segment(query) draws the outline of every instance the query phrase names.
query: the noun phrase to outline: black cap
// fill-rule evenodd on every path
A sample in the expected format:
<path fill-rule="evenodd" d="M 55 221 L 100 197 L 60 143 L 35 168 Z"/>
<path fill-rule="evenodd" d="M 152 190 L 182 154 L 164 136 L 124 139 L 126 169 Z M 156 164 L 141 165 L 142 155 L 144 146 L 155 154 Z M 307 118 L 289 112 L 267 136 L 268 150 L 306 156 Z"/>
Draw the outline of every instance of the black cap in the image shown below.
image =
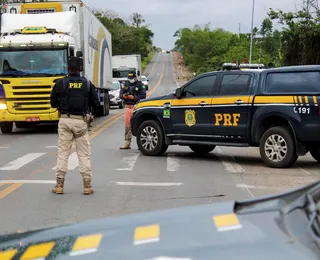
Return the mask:
<path fill-rule="evenodd" d="M 136 77 L 136 73 L 134 72 L 130 72 L 128 75 L 128 79 L 131 79 Z"/>

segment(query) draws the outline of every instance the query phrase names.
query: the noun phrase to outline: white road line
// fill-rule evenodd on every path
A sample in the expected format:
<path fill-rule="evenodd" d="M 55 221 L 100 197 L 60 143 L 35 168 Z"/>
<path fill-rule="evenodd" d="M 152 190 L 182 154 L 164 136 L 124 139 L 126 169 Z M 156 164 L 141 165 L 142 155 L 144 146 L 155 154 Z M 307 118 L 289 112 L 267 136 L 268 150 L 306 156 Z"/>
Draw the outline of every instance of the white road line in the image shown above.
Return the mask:
<path fill-rule="evenodd" d="M 16 183 L 31 184 L 54 184 L 57 182 L 54 180 L 2 180 L 1 182 L 0 180 L 0 184 L 12 184 Z"/>
<path fill-rule="evenodd" d="M 172 171 L 170 172 L 178 171 L 180 168 L 180 159 L 175 157 L 174 155 L 168 155 L 167 158 L 167 171 Z"/>
<path fill-rule="evenodd" d="M 77 168 L 79 163 L 78 160 L 77 153 L 75 152 L 73 152 L 70 156 L 68 160 L 68 170 L 75 170 L 76 166 Z M 56 167 L 58 166 L 56 166 L 52 168 L 52 170 L 56 170 Z"/>
<path fill-rule="evenodd" d="M 237 184 L 235 185 L 239 188 L 251 189 L 268 190 L 279 190 L 281 191 L 286 190 L 289 188 L 287 187 L 279 187 L 269 186 L 271 187 L 265 186 L 261 186 L 247 185 L 243 183 L 239 183 L 241 184 Z"/>
<path fill-rule="evenodd" d="M 172 183 L 158 182 L 160 183 L 154 182 L 111 182 L 117 185 L 126 186 L 150 186 L 157 187 L 155 186 L 163 187 L 176 186 L 180 186 L 184 184 L 182 183 Z"/>
<path fill-rule="evenodd" d="M 57 146 L 45 146 L 45 148 L 57 148 Z"/>
<path fill-rule="evenodd" d="M 70 252 L 69 255 L 72 256 L 77 256 L 86 254 L 93 253 L 97 252 L 97 249 L 95 248 L 91 249 L 87 249 L 78 251 Z"/>
<path fill-rule="evenodd" d="M 47 153 L 29 153 L 7 164 L 3 167 L 0 168 L 0 170 L 17 170 L 24 166 L 25 165 L 42 156 Z"/>
<path fill-rule="evenodd" d="M 153 63 L 154 62 L 153 66 L 150 72 L 147 77 L 148 79 L 152 73 L 159 58 L 159 54 L 156 55 L 158 56 L 154 59 Z"/>
<path fill-rule="evenodd" d="M 132 155 L 126 156 L 122 159 L 122 163 L 123 167 L 122 168 L 118 168 L 115 170 L 120 171 L 132 171 L 136 161 L 138 158 L 140 154 L 141 153 L 131 153 L 131 154 Z"/>
<path fill-rule="evenodd" d="M 233 173 L 242 173 L 246 172 L 244 170 L 238 163 L 234 162 L 229 162 L 225 160 L 221 160 L 221 162 L 224 166 L 226 171 Z M 216 147 L 215 150 L 216 151 L 221 155 L 225 155 L 223 151 L 218 147 Z M 230 157 L 228 158 L 233 158 L 231 157 Z"/>
<path fill-rule="evenodd" d="M 159 256 L 159 257 L 147 259 L 148 260 L 192 260 L 192 258 L 188 258 L 174 257 L 163 256 Z"/>
<path fill-rule="evenodd" d="M 0 149 L 9 149 L 9 147 L 0 147 Z"/>

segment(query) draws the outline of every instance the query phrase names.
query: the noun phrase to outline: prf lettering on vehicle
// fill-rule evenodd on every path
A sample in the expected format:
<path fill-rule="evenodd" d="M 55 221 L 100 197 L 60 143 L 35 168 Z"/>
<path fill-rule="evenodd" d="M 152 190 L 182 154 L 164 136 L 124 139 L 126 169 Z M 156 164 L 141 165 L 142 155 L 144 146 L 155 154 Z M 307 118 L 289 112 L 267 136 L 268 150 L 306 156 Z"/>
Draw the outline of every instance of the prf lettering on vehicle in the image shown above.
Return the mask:
<path fill-rule="evenodd" d="M 222 124 L 224 126 L 238 126 L 239 118 L 240 120 L 240 115 L 239 113 L 233 114 L 221 114 L 217 113 L 219 114 L 214 114 L 215 118 L 215 126 L 220 126 Z"/>
<path fill-rule="evenodd" d="M 80 89 L 82 87 L 82 83 L 69 83 L 69 88 L 71 88 Z"/>

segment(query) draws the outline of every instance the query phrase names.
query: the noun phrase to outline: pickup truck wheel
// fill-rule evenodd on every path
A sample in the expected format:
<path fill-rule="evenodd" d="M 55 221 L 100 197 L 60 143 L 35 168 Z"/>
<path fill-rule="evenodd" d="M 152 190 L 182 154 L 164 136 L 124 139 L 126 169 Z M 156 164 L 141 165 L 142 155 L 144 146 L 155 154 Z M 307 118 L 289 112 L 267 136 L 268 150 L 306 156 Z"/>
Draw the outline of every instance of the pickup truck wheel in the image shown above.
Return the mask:
<path fill-rule="evenodd" d="M 161 127 L 157 121 L 153 120 L 148 120 L 144 122 L 143 122 L 138 129 L 137 134 L 137 145 L 142 153 L 143 154 L 149 156 L 154 156 L 161 155 L 165 152 L 168 147 L 165 143 L 164 138 L 164 134 Z"/>
<path fill-rule="evenodd" d="M 310 153 L 313 158 L 317 161 L 320 162 L 320 148 L 314 148 L 310 150 Z"/>
<path fill-rule="evenodd" d="M 3 134 L 7 134 L 12 133 L 13 127 L 13 122 L 4 122 L 0 124 L 1 131 Z"/>
<path fill-rule="evenodd" d="M 268 166 L 272 168 L 284 168 L 292 166 L 296 161 L 298 157 L 296 150 L 294 138 L 288 129 L 284 127 L 272 127 L 266 131 L 263 135 L 261 139 L 259 148 L 261 157 Z"/>
<path fill-rule="evenodd" d="M 198 154 L 207 154 L 214 150 L 216 146 L 214 145 L 210 146 L 204 145 L 190 145 L 189 148 L 194 152 Z"/>

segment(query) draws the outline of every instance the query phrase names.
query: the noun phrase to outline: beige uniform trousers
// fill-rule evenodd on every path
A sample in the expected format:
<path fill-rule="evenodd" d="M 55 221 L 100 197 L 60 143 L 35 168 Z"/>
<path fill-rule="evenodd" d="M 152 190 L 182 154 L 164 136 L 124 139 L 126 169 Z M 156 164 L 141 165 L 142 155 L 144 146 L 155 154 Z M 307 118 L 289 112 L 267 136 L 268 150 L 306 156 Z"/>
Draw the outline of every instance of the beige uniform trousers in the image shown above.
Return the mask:
<path fill-rule="evenodd" d="M 125 119 L 125 139 L 126 143 L 131 143 L 132 138 L 131 125 L 130 121 L 132 117 L 133 113 L 134 105 L 125 105 L 125 109 L 124 113 Z"/>
<path fill-rule="evenodd" d="M 79 169 L 80 173 L 84 179 L 91 179 L 92 174 L 90 157 L 91 155 L 91 151 L 87 124 L 79 115 L 79 119 L 71 118 L 67 118 L 61 117 L 59 121 L 58 127 L 59 141 L 58 148 L 57 163 L 56 174 L 57 178 L 64 178 L 66 174 L 68 166 L 68 161 L 72 147 L 73 141 L 75 141 L 76 149 L 77 154 L 79 163 Z M 79 137 L 75 137 L 80 133 L 85 133 Z"/>

